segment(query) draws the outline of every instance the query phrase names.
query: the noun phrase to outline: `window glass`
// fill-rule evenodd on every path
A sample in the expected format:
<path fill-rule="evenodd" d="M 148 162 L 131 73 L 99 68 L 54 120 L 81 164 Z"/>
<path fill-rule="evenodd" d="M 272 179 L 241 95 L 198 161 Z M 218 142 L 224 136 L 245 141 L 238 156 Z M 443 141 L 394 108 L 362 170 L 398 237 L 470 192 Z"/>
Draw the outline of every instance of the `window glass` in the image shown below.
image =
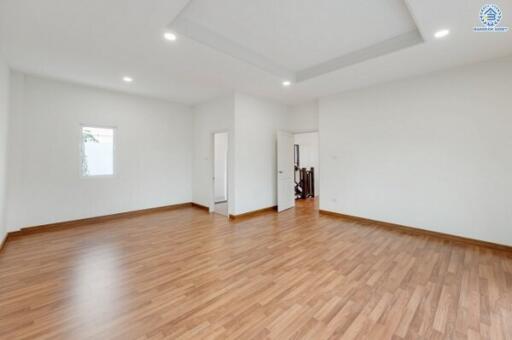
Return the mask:
<path fill-rule="evenodd" d="M 87 177 L 92 176 L 110 176 L 114 174 L 114 129 L 110 128 L 87 127 L 83 126 L 81 131 L 82 145 L 81 161 L 82 169 L 82 175 Z"/>

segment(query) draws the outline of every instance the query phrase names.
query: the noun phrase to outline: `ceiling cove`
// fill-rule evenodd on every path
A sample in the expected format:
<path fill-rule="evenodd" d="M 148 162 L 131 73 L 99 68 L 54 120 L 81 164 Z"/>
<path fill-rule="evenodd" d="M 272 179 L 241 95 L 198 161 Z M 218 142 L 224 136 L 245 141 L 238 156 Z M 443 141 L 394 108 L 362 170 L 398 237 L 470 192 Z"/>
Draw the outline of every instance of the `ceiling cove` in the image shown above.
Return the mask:
<path fill-rule="evenodd" d="M 168 30 L 206 46 L 221 53 L 251 65 L 280 79 L 296 83 L 302 82 L 375 58 L 411 47 L 425 42 L 406 0 L 369 0 L 357 2 L 350 8 L 345 7 L 346 2 L 323 0 L 313 2 L 290 0 L 263 0 L 256 2 L 242 2 L 235 0 L 190 0 L 181 11 L 167 27 Z"/>

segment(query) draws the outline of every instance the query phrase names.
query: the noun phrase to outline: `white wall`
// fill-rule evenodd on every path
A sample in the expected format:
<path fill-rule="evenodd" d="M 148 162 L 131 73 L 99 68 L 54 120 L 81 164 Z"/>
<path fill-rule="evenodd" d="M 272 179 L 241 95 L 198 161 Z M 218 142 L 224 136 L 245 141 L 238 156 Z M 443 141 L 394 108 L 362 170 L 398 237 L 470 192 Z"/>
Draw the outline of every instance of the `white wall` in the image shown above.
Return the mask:
<path fill-rule="evenodd" d="M 288 120 L 286 123 L 286 130 L 297 133 L 300 132 L 305 132 L 318 131 L 319 125 L 319 105 L 318 101 L 312 101 L 290 107 L 290 115 Z"/>
<path fill-rule="evenodd" d="M 214 150 L 214 179 L 215 177 L 214 192 L 215 202 L 221 202 L 227 200 L 227 178 L 228 156 L 228 133 L 215 133 Z"/>
<path fill-rule="evenodd" d="M 8 145 L 8 128 L 9 94 L 9 84 L 10 72 L 0 53 L 0 245 L 6 236 L 7 232 L 5 213 L 6 203 L 6 177 Z"/>
<path fill-rule="evenodd" d="M 229 142 L 233 141 L 234 129 L 234 98 L 233 95 L 217 99 L 194 107 L 194 123 L 193 130 L 194 152 L 193 181 L 193 202 L 208 207 L 213 208 L 214 200 L 214 189 L 212 179 L 214 174 L 213 157 L 214 148 L 213 145 L 213 137 L 215 132 L 229 132 Z M 228 152 L 228 180 L 229 212 L 233 211 L 232 193 L 234 173 L 231 171 L 233 166 L 233 143 L 229 143 Z"/>
<path fill-rule="evenodd" d="M 9 230 L 30 226 L 187 202 L 191 202 L 192 128 L 192 114 L 187 107 L 165 101 L 133 96 L 29 76 L 14 72 L 11 79 L 11 95 L 12 109 L 10 123 L 8 179 L 9 177 L 7 218 Z M 85 124 L 116 127 L 116 176 L 112 178 L 81 178 L 79 156 L 80 144 L 80 124 Z"/>
<path fill-rule="evenodd" d="M 241 214 L 256 210 L 275 206 L 277 201 L 276 165 L 277 161 L 277 130 L 286 128 L 289 112 L 289 108 L 285 105 L 279 104 L 272 101 L 238 93 L 235 96 L 235 171 L 234 195 L 235 201 L 235 214 Z"/>
<path fill-rule="evenodd" d="M 503 244 L 512 245 L 512 132 L 512 57 L 373 87 L 320 100 L 320 162 L 322 167 L 321 186 L 321 209 L 406 225 Z"/>
<path fill-rule="evenodd" d="M 218 132 L 229 131 L 228 162 L 228 204 L 229 213 L 236 215 L 276 205 L 277 199 L 276 173 L 277 153 L 276 136 L 279 129 L 294 132 L 318 130 L 318 102 L 310 102 L 291 108 L 264 98 L 256 97 L 239 93 L 198 105 L 194 109 L 194 149 L 193 202 L 213 208 L 214 196 L 214 187 L 211 182 L 214 174 L 213 160 L 213 133 Z"/>
<path fill-rule="evenodd" d="M 300 155 L 300 168 L 309 168 L 313 167 L 315 171 L 315 196 L 319 196 L 319 186 L 320 188 L 319 180 L 320 176 L 319 161 L 319 145 L 318 132 L 311 132 L 307 133 L 294 134 L 294 143 L 299 145 Z"/>

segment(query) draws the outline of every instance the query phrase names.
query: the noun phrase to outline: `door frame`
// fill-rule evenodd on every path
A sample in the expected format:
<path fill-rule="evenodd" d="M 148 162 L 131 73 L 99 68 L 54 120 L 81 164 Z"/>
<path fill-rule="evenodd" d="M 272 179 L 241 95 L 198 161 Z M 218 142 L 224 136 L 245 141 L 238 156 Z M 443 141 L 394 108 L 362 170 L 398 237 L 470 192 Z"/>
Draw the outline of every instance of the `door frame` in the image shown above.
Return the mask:
<path fill-rule="evenodd" d="M 311 133 L 317 133 L 318 135 L 318 169 L 322 168 L 321 167 L 320 150 L 320 132 L 319 128 L 315 128 L 317 129 L 301 129 L 281 130 L 292 134 L 293 135 Z M 319 204 L 320 202 L 320 196 L 315 196 L 315 197 L 318 201 Z M 319 185 L 318 186 L 319 190 L 320 188 L 320 183 L 315 183 L 315 186 Z M 276 195 L 276 205 L 278 198 L 276 193 Z M 276 170 L 278 170 L 277 167 L 277 162 L 276 165 Z"/>
<path fill-rule="evenodd" d="M 226 133 L 228 138 L 227 149 L 227 155 L 226 178 L 226 195 L 228 206 L 228 217 L 231 212 L 231 206 L 232 206 L 230 193 L 231 183 L 232 146 L 232 142 L 231 131 L 228 129 L 220 129 L 211 131 L 210 136 L 210 177 L 211 181 L 210 183 L 209 212 L 214 214 L 215 208 L 215 134 L 221 134 Z"/>

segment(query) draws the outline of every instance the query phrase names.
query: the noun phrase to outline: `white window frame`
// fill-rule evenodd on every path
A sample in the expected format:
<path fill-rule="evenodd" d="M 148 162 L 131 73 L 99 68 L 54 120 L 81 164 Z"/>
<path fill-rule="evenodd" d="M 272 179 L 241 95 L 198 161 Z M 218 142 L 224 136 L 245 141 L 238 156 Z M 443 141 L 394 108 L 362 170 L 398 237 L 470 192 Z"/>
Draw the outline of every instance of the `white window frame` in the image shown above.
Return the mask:
<path fill-rule="evenodd" d="M 100 125 L 94 124 L 86 124 L 82 123 L 79 127 L 79 174 L 82 179 L 105 179 L 117 177 L 117 150 L 116 146 L 117 134 L 117 127 L 113 126 Z M 111 129 L 113 132 L 113 149 L 112 147 L 113 157 L 112 163 L 113 168 L 112 174 L 106 175 L 84 175 L 82 165 L 82 158 L 84 154 L 83 132 L 83 128 L 92 128 Z"/>

